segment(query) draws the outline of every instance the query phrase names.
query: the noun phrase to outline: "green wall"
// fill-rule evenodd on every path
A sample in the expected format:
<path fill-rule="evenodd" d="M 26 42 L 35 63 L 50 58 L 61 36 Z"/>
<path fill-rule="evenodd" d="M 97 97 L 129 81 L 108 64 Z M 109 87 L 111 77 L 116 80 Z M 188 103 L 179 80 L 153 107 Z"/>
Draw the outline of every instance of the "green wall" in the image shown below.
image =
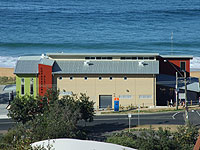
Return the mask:
<path fill-rule="evenodd" d="M 18 92 L 20 96 L 24 96 L 22 95 L 21 94 L 21 79 L 24 78 L 25 82 L 25 87 L 24 85 L 25 93 L 24 95 L 30 95 L 30 81 L 32 77 L 34 79 L 33 88 L 34 90 L 33 95 L 34 97 L 38 96 L 38 89 L 39 91 L 38 86 L 38 79 L 36 75 L 16 75 L 16 92 Z"/>

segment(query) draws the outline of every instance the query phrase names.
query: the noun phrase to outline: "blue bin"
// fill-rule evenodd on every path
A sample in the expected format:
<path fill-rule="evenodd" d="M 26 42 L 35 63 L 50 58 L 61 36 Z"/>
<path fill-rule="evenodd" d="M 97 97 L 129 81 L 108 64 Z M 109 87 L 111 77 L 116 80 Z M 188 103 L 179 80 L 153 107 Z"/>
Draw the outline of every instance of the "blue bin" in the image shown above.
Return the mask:
<path fill-rule="evenodd" d="M 119 101 L 114 101 L 114 111 L 119 111 Z"/>

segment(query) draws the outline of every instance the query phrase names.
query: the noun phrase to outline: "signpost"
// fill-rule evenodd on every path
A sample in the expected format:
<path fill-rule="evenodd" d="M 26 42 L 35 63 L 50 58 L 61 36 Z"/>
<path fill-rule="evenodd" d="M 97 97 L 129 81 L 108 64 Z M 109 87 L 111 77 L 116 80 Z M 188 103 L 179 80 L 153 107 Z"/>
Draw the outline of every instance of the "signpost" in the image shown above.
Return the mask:
<path fill-rule="evenodd" d="M 128 114 L 129 122 L 129 132 L 130 132 L 131 120 L 131 114 Z"/>
<path fill-rule="evenodd" d="M 138 106 L 138 127 L 140 124 L 140 103 Z"/>

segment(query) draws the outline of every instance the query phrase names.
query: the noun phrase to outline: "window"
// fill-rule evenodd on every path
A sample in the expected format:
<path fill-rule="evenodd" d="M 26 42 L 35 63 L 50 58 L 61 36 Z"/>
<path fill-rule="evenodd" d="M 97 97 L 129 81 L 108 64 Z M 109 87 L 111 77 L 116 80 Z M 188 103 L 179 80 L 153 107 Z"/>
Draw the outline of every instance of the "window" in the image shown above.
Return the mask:
<path fill-rule="evenodd" d="M 74 77 L 70 76 L 70 80 L 73 80 L 73 78 Z"/>
<path fill-rule="evenodd" d="M 102 80 L 102 77 L 100 75 L 99 80 Z"/>
<path fill-rule="evenodd" d="M 149 60 L 154 60 L 154 57 L 149 57 Z"/>
<path fill-rule="evenodd" d="M 119 99 L 132 99 L 132 95 L 119 95 Z"/>
<path fill-rule="evenodd" d="M 133 60 L 137 60 L 137 57 L 132 57 Z"/>
<path fill-rule="evenodd" d="M 152 99 L 152 95 L 139 95 L 139 99 Z"/>
<path fill-rule="evenodd" d="M 60 75 L 59 80 L 62 80 L 62 76 L 61 77 Z"/>
<path fill-rule="evenodd" d="M 180 62 L 180 69 L 181 71 L 185 71 L 186 69 L 186 62 Z"/>
<path fill-rule="evenodd" d="M 26 94 L 24 93 L 24 89 L 25 81 L 23 77 L 21 80 L 21 95 L 22 95 Z"/>
<path fill-rule="evenodd" d="M 143 57 L 138 57 L 138 60 L 143 60 Z"/>
<path fill-rule="evenodd" d="M 96 57 L 97 60 L 103 59 L 100 57 Z"/>
<path fill-rule="evenodd" d="M 30 84 L 30 94 L 33 95 L 34 91 L 33 87 L 34 81 L 33 77 L 32 79 L 31 77 Z"/>
<path fill-rule="evenodd" d="M 110 77 L 110 80 L 112 80 L 112 77 Z"/>
<path fill-rule="evenodd" d="M 89 78 L 85 77 L 83 78 L 86 80 Z"/>
<path fill-rule="evenodd" d="M 127 77 L 125 75 L 124 80 L 127 80 Z"/>

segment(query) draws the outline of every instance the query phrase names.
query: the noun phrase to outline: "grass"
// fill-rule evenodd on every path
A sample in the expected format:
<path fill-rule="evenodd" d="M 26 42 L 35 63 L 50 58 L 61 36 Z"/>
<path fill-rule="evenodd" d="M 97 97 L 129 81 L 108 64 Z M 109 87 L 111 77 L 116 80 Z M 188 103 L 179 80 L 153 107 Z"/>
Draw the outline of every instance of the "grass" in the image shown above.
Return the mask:
<path fill-rule="evenodd" d="M 137 131 L 143 129 L 149 129 L 158 130 L 160 128 L 167 129 L 171 131 L 172 132 L 173 132 L 177 131 L 177 127 L 182 126 L 180 125 L 174 125 L 162 124 L 158 125 L 156 124 L 154 125 L 142 125 L 134 127 L 131 128 L 130 131 Z M 126 130 L 128 130 L 127 128 Z"/>
<path fill-rule="evenodd" d="M 14 77 L 10 77 L 2 76 L 4 77 L 0 77 L 0 85 L 5 85 L 16 84 L 16 78 Z"/>
<path fill-rule="evenodd" d="M 178 110 L 177 111 L 175 107 L 161 108 L 142 108 L 140 109 L 140 113 L 154 113 L 169 112 L 183 111 L 186 110 L 182 107 L 180 105 Z M 138 113 L 138 109 L 135 108 L 134 110 L 120 110 L 119 112 L 115 112 L 110 110 L 111 111 L 104 111 L 100 113 L 102 114 L 123 114 L 134 113 Z M 196 105 L 197 106 L 190 106 L 188 107 L 190 111 L 190 109 L 197 110 L 195 109 L 200 109 L 200 107 Z"/>

